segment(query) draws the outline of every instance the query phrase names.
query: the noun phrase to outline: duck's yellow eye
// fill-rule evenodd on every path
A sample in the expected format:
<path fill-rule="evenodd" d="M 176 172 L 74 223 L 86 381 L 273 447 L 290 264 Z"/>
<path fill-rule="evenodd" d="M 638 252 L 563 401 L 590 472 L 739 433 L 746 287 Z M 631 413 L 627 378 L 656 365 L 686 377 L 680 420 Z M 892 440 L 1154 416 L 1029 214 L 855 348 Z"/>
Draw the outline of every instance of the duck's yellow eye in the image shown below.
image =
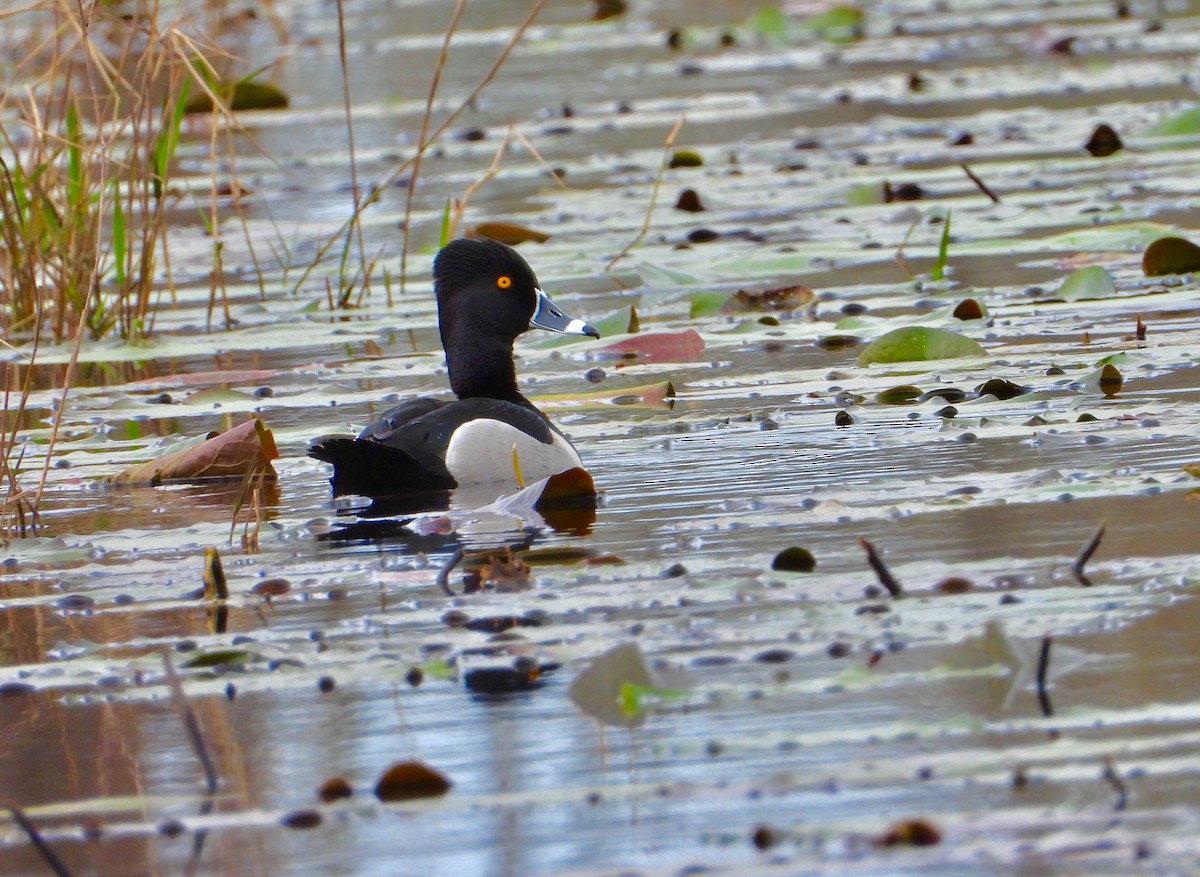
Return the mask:
<path fill-rule="evenodd" d="M 501 289 L 509 289 L 512 285 L 512 281 L 510 277 L 506 276 L 501 276 L 496 280 L 496 285 Z"/>

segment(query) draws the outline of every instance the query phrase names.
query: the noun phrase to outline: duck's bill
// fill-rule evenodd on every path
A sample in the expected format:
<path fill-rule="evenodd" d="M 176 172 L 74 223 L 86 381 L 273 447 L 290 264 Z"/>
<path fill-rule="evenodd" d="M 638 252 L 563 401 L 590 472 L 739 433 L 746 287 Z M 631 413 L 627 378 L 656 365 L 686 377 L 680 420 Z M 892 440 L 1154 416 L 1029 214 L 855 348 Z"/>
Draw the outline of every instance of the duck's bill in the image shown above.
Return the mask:
<path fill-rule="evenodd" d="M 548 296 L 543 290 L 537 289 L 537 308 L 530 322 L 531 327 L 567 334 L 584 335 L 599 339 L 601 335 L 595 328 L 581 320 L 573 318 L 564 313 Z"/>

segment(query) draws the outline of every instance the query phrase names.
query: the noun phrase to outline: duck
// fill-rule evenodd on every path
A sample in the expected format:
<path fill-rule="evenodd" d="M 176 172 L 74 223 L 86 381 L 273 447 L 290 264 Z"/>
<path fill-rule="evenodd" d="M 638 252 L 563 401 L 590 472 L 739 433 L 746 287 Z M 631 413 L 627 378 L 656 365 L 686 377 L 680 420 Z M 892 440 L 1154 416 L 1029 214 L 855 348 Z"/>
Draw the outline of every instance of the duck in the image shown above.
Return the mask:
<path fill-rule="evenodd" d="M 484 238 L 460 238 L 447 243 L 435 257 L 432 270 L 440 336 L 454 399 L 414 398 L 394 406 L 356 435 L 321 435 L 309 442 L 308 455 L 332 465 L 331 486 L 335 496 L 355 494 L 376 500 L 414 495 L 442 494 L 463 486 L 492 485 L 502 493 L 582 465 L 580 455 L 557 427 L 518 388 L 513 349 L 517 338 L 531 328 L 599 339 L 600 333 L 585 321 L 569 316 L 549 298 L 526 260 L 510 246 Z"/>

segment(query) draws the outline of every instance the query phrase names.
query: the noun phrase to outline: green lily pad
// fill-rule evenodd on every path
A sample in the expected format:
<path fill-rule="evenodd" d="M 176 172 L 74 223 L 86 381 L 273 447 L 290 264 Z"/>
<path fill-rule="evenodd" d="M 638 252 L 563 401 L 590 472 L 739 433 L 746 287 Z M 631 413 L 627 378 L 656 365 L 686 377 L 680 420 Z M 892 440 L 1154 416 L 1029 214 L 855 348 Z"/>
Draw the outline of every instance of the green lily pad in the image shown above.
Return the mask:
<path fill-rule="evenodd" d="M 1149 136 L 1179 136 L 1200 133 L 1200 107 L 1196 107 L 1167 118 L 1146 130 L 1145 134 Z"/>
<path fill-rule="evenodd" d="M 1107 270 L 1099 266 L 1091 265 L 1077 270 L 1067 277 L 1058 291 L 1058 297 L 1068 302 L 1109 297 L 1117 294 L 1117 288 L 1113 277 Z"/>
<path fill-rule="evenodd" d="M 712 316 L 720 312 L 721 308 L 729 301 L 733 294 L 729 292 L 717 292 L 705 290 L 700 290 L 689 294 L 688 298 L 690 303 L 690 317 L 694 319 L 704 317 Z"/>
<path fill-rule="evenodd" d="M 985 349 L 974 340 L 957 333 L 935 328 L 916 326 L 895 329 L 878 338 L 866 347 L 857 359 L 859 364 L 923 361 L 987 355 Z"/>

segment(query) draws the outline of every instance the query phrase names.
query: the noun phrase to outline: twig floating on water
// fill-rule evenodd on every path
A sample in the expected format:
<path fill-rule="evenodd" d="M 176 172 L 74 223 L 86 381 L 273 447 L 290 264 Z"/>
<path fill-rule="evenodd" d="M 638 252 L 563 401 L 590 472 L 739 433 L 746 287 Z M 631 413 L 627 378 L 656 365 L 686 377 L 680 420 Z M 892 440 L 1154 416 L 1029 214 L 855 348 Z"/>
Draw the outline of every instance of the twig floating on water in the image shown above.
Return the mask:
<path fill-rule="evenodd" d="M 211 794 L 216 792 L 219 780 L 203 739 L 198 722 L 184 691 L 169 652 L 163 652 L 162 656 L 166 671 L 166 679 L 172 693 L 172 699 L 179 713 L 190 741 L 200 763 L 205 777 L 207 791 Z"/>
<path fill-rule="evenodd" d="M 1105 757 L 1105 767 L 1101 777 L 1117 792 L 1117 797 L 1113 810 L 1122 811 L 1126 808 L 1128 800 L 1128 787 L 1118 773 L 1111 758 Z"/>
<path fill-rule="evenodd" d="M 454 569 L 463 559 L 465 555 L 465 551 L 463 547 L 459 546 L 439 571 L 436 581 L 439 587 L 449 596 L 456 596 L 454 592 L 449 586 L 449 575 Z"/>
<path fill-rule="evenodd" d="M 1087 563 L 1098 547 L 1104 535 L 1106 528 L 1106 522 L 1100 524 L 1080 551 L 1072 564 L 1071 571 L 1084 585 L 1091 585 L 1090 581 L 1084 574 L 1084 569 Z"/>
<path fill-rule="evenodd" d="M 1053 715 L 1053 707 L 1049 697 L 1046 685 L 1050 660 L 1052 637 L 1048 634 L 1042 641 L 1036 679 L 1038 700 L 1044 717 L 1049 717 Z"/>
<path fill-rule="evenodd" d="M 872 544 L 867 539 L 860 537 L 858 541 L 860 545 L 866 553 L 868 562 L 875 573 L 879 581 L 887 590 L 893 598 L 899 598 L 903 596 L 903 589 L 900 583 L 893 576 Z"/>
<path fill-rule="evenodd" d="M 965 162 L 961 162 L 960 166 L 968 177 L 980 190 L 985 195 L 994 203 L 1001 203 L 1000 197 L 983 182 L 969 167 Z"/>
<path fill-rule="evenodd" d="M 18 806 L 10 803 L 3 803 L 2 807 L 10 812 L 15 822 L 27 835 L 31 843 L 58 877 L 72 877 L 70 870 L 66 867 L 44 840 L 33 823 Z"/>

